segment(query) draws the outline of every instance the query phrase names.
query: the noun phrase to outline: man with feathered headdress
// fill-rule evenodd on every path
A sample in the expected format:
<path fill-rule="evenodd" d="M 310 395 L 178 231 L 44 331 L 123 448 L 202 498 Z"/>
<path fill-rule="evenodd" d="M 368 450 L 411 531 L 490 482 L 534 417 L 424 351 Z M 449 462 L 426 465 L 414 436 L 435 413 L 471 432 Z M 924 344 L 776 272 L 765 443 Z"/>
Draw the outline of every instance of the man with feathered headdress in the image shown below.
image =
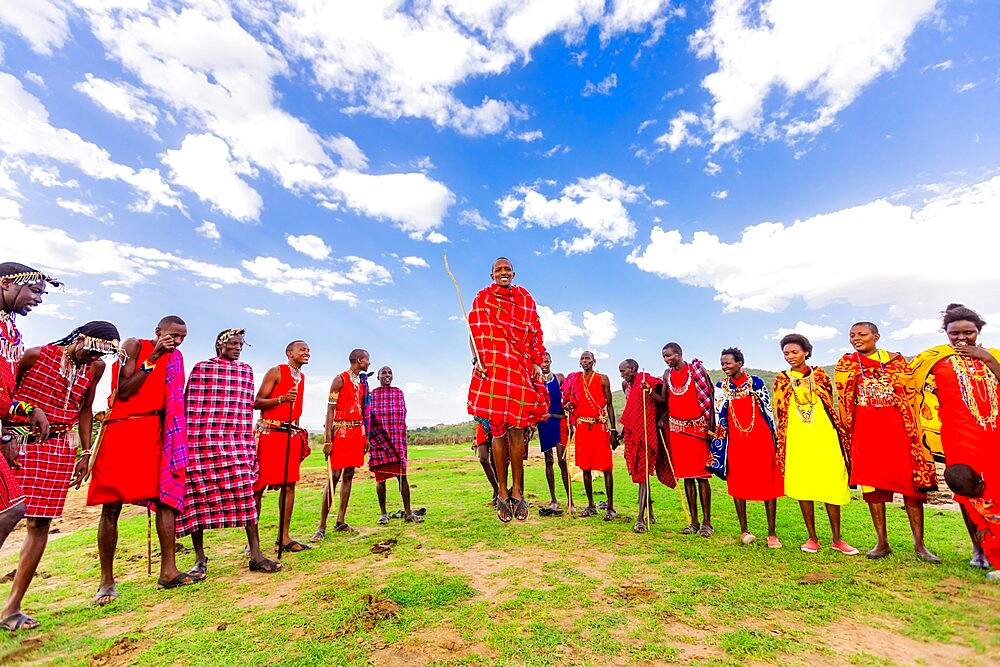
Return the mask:
<path fill-rule="evenodd" d="M 13 399 L 17 373 L 17 366 L 24 351 L 23 341 L 15 323 L 16 315 L 26 316 L 34 307 L 40 305 L 46 292 L 46 285 L 61 286 L 61 282 L 28 266 L 14 262 L 0 263 L 0 420 L 6 420 L 14 415 L 27 418 L 32 430 L 43 433 L 47 426 L 43 411 L 34 412 L 31 404 Z M 25 509 L 23 492 L 13 475 L 9 464 L 16 458 L 15 443 L 0 448 L 0 532 L 0 547 L 11 531 L 24 515 Z"/>
<path fill-rule="evenodd" d="M 188 462 L 184 509 L 177 522 L 177 537 L 191 534 L 195 555 L 195 566 L 188 574 L 197 580 L 206 578 L 208 560 L 204 548 L 204 530 L 209 529 L 243 527 L 246 531 L 250 553 L 249 570 L 270 573 L 276 572 L 282 568 L 261 553 L 253 488 L 258 468 L 253 416 L 254 380 L 252 367 L 238 360 L 245 345 L 244 329 L 228 329 L 219 333 L 215 342 L 217 355 L 211 359 L 196 363 L 189 376 L 185 393 L 188 428 Z"/>
<path fill-rule="evenodd" d="M 0 626 L 12 631 L 38 627 L 38 622 L 22 613 L 20 605 L 45 550 L 52 518 L 61 516 L 69 488 L 75 484 L 78 488 L 88 469 L 90 458 L 94 395 L 105 368 L 103 356 L 120 354 L 118 329 L 112 324 L 104 321 L 92 321 L 78 327 L 63 338 L 51 344 L 27 350 L 18 364 L 18 380 L 13 399 L 32 405 L 35 411 L 43 411 L 47 422 L 46 432 L 34 433 L 26 416 L 16 416 L 6 423 L 3 437 L 16 442 L 20 456 L 14 473 L 25 494 L 27 533 L 9 596 L 0 616 Z"/>

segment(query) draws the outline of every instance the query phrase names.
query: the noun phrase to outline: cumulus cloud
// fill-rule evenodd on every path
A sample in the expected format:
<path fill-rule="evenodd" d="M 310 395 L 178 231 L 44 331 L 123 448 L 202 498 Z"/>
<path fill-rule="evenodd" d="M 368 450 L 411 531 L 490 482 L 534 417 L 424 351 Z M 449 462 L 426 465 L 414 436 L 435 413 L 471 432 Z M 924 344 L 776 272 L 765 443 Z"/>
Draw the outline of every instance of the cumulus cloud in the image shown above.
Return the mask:
<path fill-rule="evenodd" d="M 724 200 L 728 198 L 729 194 L 728 190 L 719 190 L 711 193 L 712 197 L 719 200 Z"/>
<path fill-rule="evenodd" d="M 602 41 L 625 32 L 649 32 L 658 37 L 672 11 L 669 0 L 620 0 L 606 7 L 602 0 L 572 0 L 555 3 L 544 0 L 525 0 L 513 3 L 474 3 L 452 0 L 408 4 L 404 13 L 392 0 L 373 0 L 361 3 L 317 3 L 306 0 L 292 0 L 268 18 L 287 49 L 310 64 L 319 84 L 353 101 L 348 110 L 390 119 L 405 117 L 426 118 L 439 127 L 449 127 L 468 135 L 493 134 L 502 131 L 513 118 L 525 118 L 525 111 L 516 103 L 484 96 L 477 104 L 468 104 L 455 95 L 455 89 L 467 80 L 498 75 L 509 70 L 518 60 L 527 61 L 534 48 L 556 34 L 569 44 L 581 41 L 591 26 L 599 26 Z"/>
<path fill-rule="evenodd" d="M 501 218 L 510 230 L 524 225 L 551 228 L 572 224 L 580 235 L 559 241 L 559 246 L 566 254 L 587 253 L 599 245 L 612 247 L 632 239 L 637 231 L 625 205 L 647 198 L 643 187 L 631 185 L 605 173 L 589 178 L 582 178 L 562 188 L 560 196 L 549 199 L 540 192 L 543 184 L 518 187 L 497 202 Z"/>
<path fill-rule="evenodd" d="M 143 92 L 138 88 L 129 84 L 104 80 L 87 73 L 85 80 L 75 84 L 74 89 L 86 95 L 107 112 L 117 117 L 140 125 L 149 131 L 153 131 L 158 121 L 159 115 L 155 106 L 145 101 Z"/>
<path fill-rule="evenodd" d="M 112 302 L 119 304 L 127 304 L 131 302 L 131 296 L 127 294 L 120 292 L 112 292 L 108 295 Z"/>
<path fill-rule="evenodd" d="M 53 49 L 63 46 L 69 37 L 69 3 L 62 0 L 33 0 L 29 2 L 5 2 L 0 10 L 0 23 L 20 34 L 34 52 L 44 55 L 50 55 Z"/>
<path fill-rule="evenodd" d="M 588 351 L 587 348 L 581 347 L 574 347 L 569 352 L 568 357 L 578 360 L 584 351 Z M 594 354 L 595 361 L 605 360 L 610 358 L 610 354 L 599 350 L 595 350 L 591 349 L 590 351 Z"/>
<path fill-rule="evenodd" d="M 771 338 L 774 340 L 778 340 L 787 335 L 793 333 L 801 334 L 807 338 L 813 343 L 820 341 L 829 340 L 834 338 L 840 333 L 836 327 L 824 325 L 808 323 L 800 320 L 792 328 L 779 328 Z"/>
<path fill-rule="evenodd" d="M 195 229 L 195 232 L 201 236 L 211 241 L 216 242 L 221 241 L 221 234 L 216 224 L 205 219 L 200 226 Z"/>
<path fill-rule="evenodd" d="M 416 240 L 424 239 L 436 243 L 430 234 L 440 225 L 446 211 L 455 202 L 455 197 L 447 187 L 421 173 L 371 175 L 344 169 L 333 176 L 328 180 L 342 195 L 347 205 L 373 218 L 380 219 L 387 218 L 398 222 L 398 226 Z"/>
<path fill-rule="evenodd" d="M 85 216 L 106 223 L 111 221 L 114 217 L 109 213 L 101 213 L 100 209 L 96 205 L 90 204 L 77 200 L 69 200 L 57 197 L 56 202 L 58 206 L 72 213 Z"/>
<path fill-rule="evenodd" d="M 603 311 L 599 313 L 593 313 L 589 311 L 583 311 L 583 324 L 588 336 L 588 344 L 592 346 L 604 346 L 609 344 L 615 339 L 618 329 L 614 319 L 614 314 L 609 311 Z"/>
<path fill-rule="evenodd" d="M 416 256 L 406 256 L 401 258 L 401 260 L 405 266 L 414 267 L 425 268 L 429 268 L 428 262 L 424 259 L 420 257 Z"/>
<path fill-rule="evenodd" d="M 969 303 L 996 303 L 994 286 L 1000 282 L 1000 262 L 975 262 L 975 280 L 969 280 L 969 260 L 978 251 L 969 244 L 997 238 L 996 220 L 1000 218 L 1000 176 L 974 185 L 931 188 L 942 193 L 914 207 L 881 200 L 789 223 L 764 222 L 746 227 L 739 239 L 726 243 L 713 233 L 698 231 L 686 242 L 679 231 L 653 227 L 648 245 L 634 250 L 627 260 L 643 270 L 690 285 L 711 288 L 726 311 L 745 309 L 772 312 L 783 310 L 794 300 L 802 299 L 809 308 L 819 308 L 838 301 L 863 306 L 892 303 L 900 316 L 910 311 L 938 310 L 957 296 Z M 876 258 L 860 250 L 859 239 L 870 238 L 884 239 Z"/>
<path fill-rule="evenodd" d="M 235 219 L 243 221 L 257 221 L 264 203 L 259 193 L 241 178 L 241 174 L 253 174 L 252 168 L 247 164 L 234 160 L 225 141 L 213 134 L 187 135 L 178 150 L 167 150 L 162 160 L 171 170 L 170 177 L 176 183 L 191 190 L 202 200 L 210 203 L 213 208 Z"/>
<path fill-rule="evenodd" d="M 549 306 L 538 305 L 537 309 L 543 333 L 544 341 L 547 346 L 555 346 L 567 344 L 576 338 L 585 334 L 585 330 L 572 321 L 572 313 L 568 311 L 554 312 Z"/>
<path fill-rule="evenodd" d="M 543 139 L 543 132 L 540 130 L 532 130 L 518 133 L 508 133 L 507 137 L 528 143 Z"/>
<path fill-rule="evenodd" d="M 307 234 L 305 235 L 286 235 L 286 240 L 289 246 L 295 250 L 312 258 L 318 260 L 322 260 L 328 258 L 333 250 L 319 236 Z"/>
<path fill-rule="evenodd" d="M 599 95 L 608 96 L 612 94 L 613 89 L 617 87 L 618 83 L 618 78 L 616 73 L 613 72 L 597 83 L 587 80 L 581 92 L 581 96 L 588 97 L 596 94 Z"/>
<path fill-rule="evenodd" d="M 384 317 L 396 318 L 402 321 L 404 327 L 409 328 L 414 328 L 422 322 L 422 316 L 417 312 L 408 308 L 401 308 L 381 307 L 376 310 Z"/>
<path fill-rule="evenodd" d="M 712 100 L 707 112 L 698 117 L 715 148 L 731 143 L 748 133 L 760 138 L 782 137 L 792 142 L 815 135 L 835 122 L 838 113 L 851 104 L 866 86 L 883 74 L 897 69 L 904 60 L 906 42 L 918 24 L 932 14 L 937 0 L 916 0 L 901 3 L 894 0 L 827 0 L 805 3 L 795 0 L 713 0 L 710 25 L 695 32 L 690 41 L 697 58 L 714 60 L 719 67 L 701 81 Z M 672 132 L 657 140 L 675 150 L 682 143 L 698 143 L 697 135 L 688 134 L 692 113 L 685 110 L 672 119 Z"/>
<path fill-rule="evenodd" d="M 246 307 L 242 310 L 247 313 L 252 315 L 259 316 L 265 316 L 269 315 L 269 310 L 262 308 L 250 307 Z"/>

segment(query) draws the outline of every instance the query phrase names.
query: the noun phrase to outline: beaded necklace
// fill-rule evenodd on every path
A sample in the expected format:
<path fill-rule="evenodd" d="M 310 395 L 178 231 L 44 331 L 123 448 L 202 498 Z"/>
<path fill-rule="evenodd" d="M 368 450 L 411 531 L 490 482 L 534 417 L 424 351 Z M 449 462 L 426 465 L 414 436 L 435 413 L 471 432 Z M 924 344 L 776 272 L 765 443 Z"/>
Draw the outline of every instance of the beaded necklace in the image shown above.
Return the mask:
<path fill-rule="evenodd" d="M 15 322 L 16 313 L 10 313 L 0 310 L 0 356 L 8 362 L 12 364 L 18 362 L 23 355 L 24 351 L 23 339 L 20 332 L 17 328 Z"/>
<path fill-rule="evenodd" d="M 991 380 L 992 373 L 985 365 L 958 355 L 954 355 L 948 359 L 956 373 L 962 398 L 971 415 L 984 430 L 988 428 L 996 428 L 996 422 L 1000 410 L 998 406 L 997 383 L 995 379 Z M 990 412 L 988 417 L 984 417 L 980 411 L 978 401 L 979 397 L 989 402 Z"/>
<path fill-rule="evenodd" d="M 683 385 L 679 390 L 675 388 L 675 386 L 672 381 L 672 376 L 674 369 L 668 367 L 667 374 L 667 385 L 672 395 L 679 396 L 684 395 L 688 390 L 692 382 L 693 376 L 692 368 L 688 367 L 688 372 L 686 380 Z M 686 364 L 684 365 L 688 366 L 690 365 Z"/>
<path fill-rule="evenodd" d="M 746 376 L 747 380 L 743 385 L 737 386 L 734 379 L 730 377 L 724 388 L 724 398 L 730 405 L 728 413 L 730 421 L 740 432 L 745 434 L 749 433 L 753 430 L 757 411 L 756 404 L 756 395 L 753 391 L 752 386 L 752 377 Z M 737 419 L 734 407 L 734 400 L 743 397 L 751 397 L 751 419 L 749 427 L 743 428 Z"/>
<path fill-rule="evenodd" d="M 856 361 L 860 370 L 861 377 L 857 387 L 856 398 L 856 405 L 860 406 L 881 407 L 890 407 L 895 405 L 895 394 L 877 347 L 874 356 L 880 363 L 880 372 L 876 372 L 873 368 L 867 375 L 859 352 L 855 352 Z"/>
<path fill-rule="evenodd" d="M 812 372 L 802 378 L 793 377 L 790 372 L 786 371 L 786 376 L 791 380 L 792 390 L 796 410 L 804 424 L 811 424 L 813 420 L 815 408 L 815 384 Z M 803 385 L 807 388 L 804 394 L 804 400 L 800 398 L 798 388 Z"/>

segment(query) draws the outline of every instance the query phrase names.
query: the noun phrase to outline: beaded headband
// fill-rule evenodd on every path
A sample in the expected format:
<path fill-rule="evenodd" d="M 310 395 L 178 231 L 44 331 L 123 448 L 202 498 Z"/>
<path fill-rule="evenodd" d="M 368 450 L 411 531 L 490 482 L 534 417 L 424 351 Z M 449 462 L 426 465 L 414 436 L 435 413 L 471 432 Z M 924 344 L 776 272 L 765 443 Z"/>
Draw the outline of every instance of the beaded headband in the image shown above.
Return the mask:
<path fill-rule="evenodd" d="M 98 352 L 104 355 L 108 355 L 112 354 L 116 355 L 123 361 L 128 358 L 118 339 L 108 340 L 88 336 L 84 336 L 79 348 L 88 351 Z"/>
<path fill-rule="evenodd" d="M 243 336 L 246 330 L 242 328 L 235 328 L 233 329 L 229 329 L 220 333 L 216 340 L 216 344 L 225 344 L 232 338 L 236 336 Z M 249 346 L 251 345 L 244 340 L 244 345 Z"/>
<path fill-rule="evenodd" d="M 30 271 L 0 276 L 0 280 L 10 280 L 18 285 L 31 285 L 42 281 L 46 282 L 54 287 L 62 287 L 64 283 L 40 271 Z"/>

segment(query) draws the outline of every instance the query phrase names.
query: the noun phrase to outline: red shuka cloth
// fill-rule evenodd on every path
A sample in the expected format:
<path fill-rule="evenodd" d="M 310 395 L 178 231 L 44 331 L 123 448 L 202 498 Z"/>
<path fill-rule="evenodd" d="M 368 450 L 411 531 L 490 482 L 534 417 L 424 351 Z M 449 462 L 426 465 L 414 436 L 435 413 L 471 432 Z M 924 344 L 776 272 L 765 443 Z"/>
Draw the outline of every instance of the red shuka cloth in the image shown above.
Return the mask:
<path fill-rule="evenodd" d="M 776 499 L 784 495 L 783 476 L 778 468 L 775 453 L 775 441 L 756 397 L 752 395 L 731 398 L 728 403 L 728 415 L 727 482 L 729 495 L 735 498 L 752 501 L 766 501 Z M 737 387 L 751 381 L 751 376 L 744 374 L 742 380 L 734 381 Z M 741 429 L 750 429 L 746 433 Z"/>
<path fill-rule="evenodd" d="M 329 460 L 331 470 L 362 467 L 364 463 L 364 453 L 366 437 L 363 425 L 334 428 L 332 450 Z M 343 384 L 339 392 L 337 404 L 334 413 L 334 421 L 363 422 L 364 418 L 362 404 L 363 400 L 361 383 L 355 386 L 350 377 L 350 373 L 346 371 L 340 374 Z"/>
<path fill-rule="evenodd" d="M 469 326 L 480 361 L 486 370 L 485 379 L 474 371 L 470 383 L 467 406 L 470 414 L 515 428 L 522 428 L 535 423 L 548 413 L 549 394 L 540 378 L 533 378 L 533 364 L 541 365 L 545 351 L 541 327 L 534 299 L 522 286 L 504 288 L 494 284 L 480 290 L 473 301 L 469 317 Z"/>
<path fill-rule="evenodd" d="M 678 479 L 693 478 L 709 479 L 712 475 L 705 469 L 712 461 L 707 440 L 672 430 L 669 434 L 669 445 L 672 458 L 674 476 Z M 696 383 L 692 380 L 686 391 L 680 395 L 673 394 L 668 386 L 668 410 L 669 416 L 679 420 L 697 420 L 705 416 L 697 396 Z M 679 389 L 687 382 L 688 376 L 692 371 L 692 364 L 685 364 L 683 369 L 673 371 L 669 377 L 675 389 Z"/>
<path fill-rule="evenodd" d="M 624 456 L 633 483 L 645 483 L 652 471 L 660 482 L 672 488 L 677 485 L 657 432 L 657 405 L 642 389 L 643 380 L 654 391 L 659 391 L 662 380 L 647 373 L 637 373 L 629 389 L 620 419 L 623 428 Z"/>
<path fill-rule="evenodd" d="M 291 483 L 299 480 L 302 449 L 308 446 L 307 440 L 308 434 L 295 426 L 289 426 L 292 430 L 291 435 L 283 430 L 273 430 L 260 433 L 257 441 L 258 478 L 254 486 L 254 492 L 270 487 L 279 488 L 285 480 L 285 463 L 287 458 L 287 482 Z M 261 411 L 261 418 L 288 423 L 290 419 L 293 424 L 301 417 L 304 392 L 305 375 L 300 372 L 297 397 L 290 407 L 287 403 L 276 405 Z M 295 385 L 290 366 L 281 363 L 278 367 L 280 373 L 279 380 L 275 385 L 267 398 L 276 398 L 289 392 Z"/>

